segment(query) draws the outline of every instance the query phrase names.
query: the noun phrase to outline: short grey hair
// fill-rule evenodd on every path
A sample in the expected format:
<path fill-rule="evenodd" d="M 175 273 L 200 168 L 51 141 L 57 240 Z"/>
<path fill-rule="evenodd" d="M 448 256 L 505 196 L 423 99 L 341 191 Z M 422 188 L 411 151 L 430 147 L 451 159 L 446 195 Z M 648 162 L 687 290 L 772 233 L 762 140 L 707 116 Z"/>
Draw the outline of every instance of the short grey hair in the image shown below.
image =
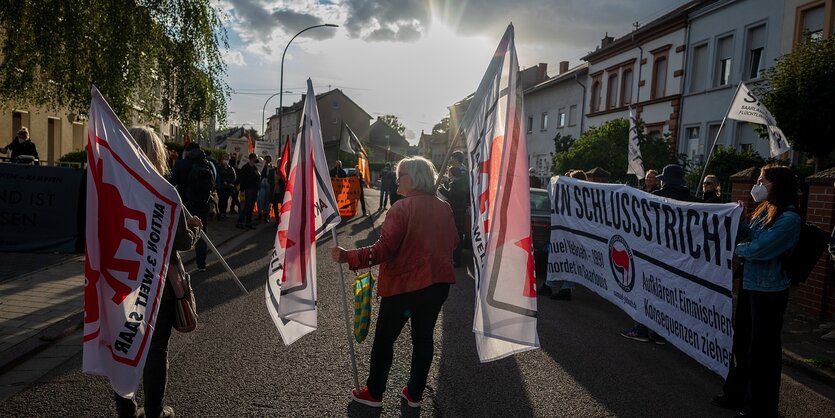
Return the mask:
<path fill-rule="evenodd" d="M 413 189 L 420 192 L 432 194 L 435 192 L 435 182 L 437 178 L 437 172 L 432 162 L 423 157 L 416 156 L 402 159 L 397 164 L 396 171 L 399 180 L 401 170 L 410 176 Z"/>

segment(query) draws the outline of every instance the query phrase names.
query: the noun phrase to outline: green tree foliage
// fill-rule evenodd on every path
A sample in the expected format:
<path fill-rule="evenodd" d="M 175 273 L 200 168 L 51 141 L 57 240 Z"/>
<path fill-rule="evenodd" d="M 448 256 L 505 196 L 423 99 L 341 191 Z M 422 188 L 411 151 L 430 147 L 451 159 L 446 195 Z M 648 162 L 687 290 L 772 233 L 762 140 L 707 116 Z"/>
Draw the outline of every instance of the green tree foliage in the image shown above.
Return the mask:
<path fill-rule="evenodd" d="M 782 56 L 775 66 L 764 71 L 765 83 L 756 89 L 758 96 L 775 117 L 780 127 L 795 150 L 807 152 L 818 159 L 825 158 L 835 149 L 833 117 L 835 110 L 835 37 L 831 36 L 825 39 L 808 39 L 798 45 L 793 53 Z"/>
<path fill-rule="evenodd" d="M 119 116 L 126 120 L 135 107 L 146 115 L 178 120 L 187 127 L 199 121 L 224 114 L 229 89 L 222 80 L 226 73 L 220 49 L 227 47 L 226 33 L 221 24 L 221 11 L 207 0 L 127 0 L 123 1 L 81 0 L 62 2 L 46 0 L 27 0 L 0 8 L 0 47 L 2 51 L 0 66 L 0 100 L 26 105 L 66 108 L 84 114 L 89 106 L 91 85 L 96 85 Z"/>
<path fill-rule="evenodd" d="M 406 129 L 406 127 L 400 122 L 398 117 L 394 115 L 385 115 L 379 118 L 390 127 L 395 130 L 398 134 L 403 135 Z"/>
<path fill-rule="evenodd" d="M 710 158 L 708 170 L 705 174 L 712 174 L 717 176 L 724 191 L 730 191 L 730 186 L 729 177 L 739 172 L 752 167 L 761 167 L 772 160 L 767 161 L 754 151 L 750 150 L 742 152 L 738 152 L 734 147 L 725 147 L 718 144 Z M 704 163 L 694 167 L 685 177 L 685 181 L 692 192 L 701 191 L 701 187 L 699 183 L 702 172 L 704 168 Z"/>
<path fill-rule="evenodd" d="M 553 169 L 555 174 L 560 174 L 572 169 L 589 170 L 596 167 L 601 167 L 610 173 L 612 181 L 635 181 L 635 176 L 626 174 L 627 165 L 629 124 L 626 119 L 616 119 L 604 123 L 599 127 L 592 127 L 585 132 L 575 141 L 558 135 L 555 139 L 555 149 Z M 665 139 L 649 137 L 644 134 L 643 126 L 639 121 L 638 128 L 638 138 L 645 169 L 660 168 L 667 164 L 674 163 L 680 163 L 680 159 L 671 148 Z"/>
<path fill-rule="evenodd" d="M 434 125 L 432 131 L 432 135 L 443 135 L 448 134 L 450 126 L 450 120 L 448 116 L 443 118 L 440 122 Z"/>

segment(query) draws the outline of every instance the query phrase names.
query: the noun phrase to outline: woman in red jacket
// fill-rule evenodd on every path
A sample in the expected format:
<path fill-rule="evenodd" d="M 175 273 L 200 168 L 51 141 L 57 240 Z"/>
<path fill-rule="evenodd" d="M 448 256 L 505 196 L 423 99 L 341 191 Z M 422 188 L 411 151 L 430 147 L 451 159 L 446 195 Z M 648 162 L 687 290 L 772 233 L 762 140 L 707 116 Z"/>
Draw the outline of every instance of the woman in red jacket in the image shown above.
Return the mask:
<path fill-rule="evenodd" d="M 407 320 L 411 321 L 412 342 L 413 348 L 410 375 L 407 385 L 401 389 L 401 395 L 411 407 L 419 407 L 433 357 L 434 348 L 433 333 L 438 316 L 455 278 L 451 255 L 458 242 L 455 224 L 450 206 L 435 196 L 435 182 L 437 174 L 431 162 L 423 157 L 412 157 L 400 161 L 397 166 L 397 193 L 404 197 L 393 205 L 387 214 L 379 240 L 371 246 L 348 250 L 338 247 L 332 248 L 332 258 L 339 263 L 348 263 L 352 271 L 379 264 L 378 294 L 381 298 L 370 362 L 370 370 L 366 385 L 358 392 L 352 388 L 352 400 L 373 407 L 380 407 L 393 357 L 393 346 Z"/>

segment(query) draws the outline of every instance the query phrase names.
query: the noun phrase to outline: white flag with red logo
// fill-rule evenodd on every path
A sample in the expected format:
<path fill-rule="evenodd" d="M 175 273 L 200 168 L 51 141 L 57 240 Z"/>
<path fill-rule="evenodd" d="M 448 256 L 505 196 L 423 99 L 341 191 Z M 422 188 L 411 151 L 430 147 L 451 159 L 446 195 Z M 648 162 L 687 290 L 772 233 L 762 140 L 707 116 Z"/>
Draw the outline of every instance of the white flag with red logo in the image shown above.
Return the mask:
<path fill-rule="evenodd" d="M 296 142 L 282 206 L 280 210 L 280 220 L 275 242 L 275 248 L 269 269 L 265 295 L 268 310 L 285 344 L 288 345 L 317 328 L 317 289 L 316 240 L 328 231 L 338 225 L 341 220 L 333 191 L 323 147 L 320 122 L 312 82 L 308 78 L 308 89 L 302 117 L 302 125 Z"/>
<path fill-rule="evenodd" d="M 476 215 L 472 217 L 472 247 L 475 251 L 476 305 L 474 329 L 480 361 L 485 362 L 500 359 L 513 354 L 539 347 L 536 315 L 537 309 L 530 218 L 530 199 L 526 142 L 520 126 L 523 115 L 522 89 L 518 76 L 519 68 L 515 50 L 513 25 L 509 25 L 468 108 L 461 125 L 465 133 L 470 159 L 471 203 Z"/>
<path fill-rule="evenodd" d="M 180 201 L 176 189 L 158 173 L 98 91 L 94 86 L 89 115 L 86 226 L 86 250 L 84 303 L 83 372 L 108 377 L 115 392 L 125 397 L 133 397 L 140 380 L 153 332 L 181 210 Z"/>

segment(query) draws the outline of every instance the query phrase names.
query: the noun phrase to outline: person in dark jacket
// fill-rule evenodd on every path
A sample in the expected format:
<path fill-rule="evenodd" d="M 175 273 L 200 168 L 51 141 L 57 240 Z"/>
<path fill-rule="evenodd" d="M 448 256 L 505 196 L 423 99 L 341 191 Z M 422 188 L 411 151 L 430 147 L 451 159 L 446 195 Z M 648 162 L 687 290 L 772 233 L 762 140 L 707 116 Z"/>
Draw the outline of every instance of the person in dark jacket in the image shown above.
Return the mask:
<path fill-rule="evenodd" d="M 721 186 L 717 177 L 711 174 L 706 176 L 703 181 L 702 185 L 703 189 L 703 194 L 702 201 L 706 203 L 722 203 L 721 192 Z"/>
<path fill-rule="evenodd" d="M 272 163 L 272 157 L 269 155 L 264 155 L 264 164 L 260 174 L 260 186 L 258 194 L 258 211 L 259 213 L 256 220 L 261 220 L 265 223 L 269 223 L 269 214 L 270 204 L 275 190 L 276 176 L 277 173 L 276 168 Z"/>
<path fill-rule="evenodd" d="M 378 211 L 386 209 L 389 205 L 394 203 L 391 200 L 391 191 L 396 182 L 395 175 L 391 172 L 391 163 L 386 163 L 380 175 L 381 182 L 380 193 L 380 199 Z"/>
<path fill-rule="evenodd" d="M 254 153 L 250 153 L 248 162 L 239 170 L 238 177 L 241 189 L 244 193 L 245 198 L 237 220 L 236 227 L 242 229 L 244 228 L 255 229 L 252 223 L 252 213 L 257 197 L 260 184 L 260 176 L 257 168 L 258 156 Z"/>
<path fill-rule="evenodd" d="M 0 147 L 0 154 L 6 154 L 7 152 L 11 152 L 11 158 L 14 159 L 20 156 L 29 155 L 38 160 L 39 158 L 37 147 L 34 142 L 32 142 L 29 136 L 29 132 L 26 127 L 22 127 L 17 133 L 16 137 L 12 139 L 11 143 L 5 147 Z"/>
<path fill-rule="evenodd" d="M 467 172 L 463 162 L 464 154 L 460 151 L 455 151 L 451 157 L 452 165 L 449 167 L 447 176 L 448 181 L 438 189 L 442 196 L 444 196 L 451 207 L 459 239 L 458 244 L 453 252 L 453 263 L 456 268 L 461 266 L 462 262 L 461 257 L 464 241 L 465 234 L 468 227 L 466 224 L 466 212 L 469 205 L 469 184 Z"/>
<path fill-rule="evenodd" d="M 669 164 L 662 169 L 662 174 L 656 177 L 661 183 L 661 188 L 653 192 L 652 194 L 662 197 L 688 202 L 697 201 L 684 183 L 684 170 L 679 164 Z M 626 338 L 641 342 L 646 342 L 653 340 L 657 345 L 665 345 L 667 341 L 660 336 L 651 334 L 648 328 L 642 324 L 635 322 L 632 328 L 621 332 L 621 335 Z"/>
<path fill-rule="evenodd" d="M 205 232 L 208 229 L 209 201 L 193 201 L 189 197 L 189 175 L 196 164 L 207 164 L 212 172 L 213 179 L 217 179 L 214 165 L 208 161 L 204 152 L 197 143 L 193 142 L 186 147 L 184 158 L 175 163 L 171 176 L 171 183 L 176 187 L 178 192 L 186 207 L 192 215 L 197 216 L 201 219 L 203 226 Z M 206 270 L 206 260 L 208 251 L 207 244 L 201 239 L 195 244 L 195 261 L 198 271 L 202 272 Z"/>
<path fill-rule="evenodd" d="M 534 168 L 529 168 L 529 187 L 534 188 L 542 188 L 542 182 L 540 178 L 536 176 Z"/>
<path fill-rule="evenodd" d="M 230 160 L 228 155 L 224 154 L 221 158 L 218 168 L 217 184 L 216 186 L 219 200 L 218 203 L 218 219 L 226 218 L 227 209 L 230 198 L 235 190 L 235 185 L 237 177 L 234 168 L 229 164 Z"/>
<path fill-rule="evenodd" d="M 343 169 L 341 160 L 336 160 L 335 166 L 330 170 L 330 176 L 333 177 L 342 178 L 346 178 L 347 176 L 347 172 Z"/>
<path fill-rule="evenodd" d="M 164 405 L 168 366 L 168 345 L 175 318 L 177 301 L 171 284 L 166 280 L 143 371 L 144 403 L 144 410 L 138 408 L 135 399 L 124 398 L 114 393 L 118 417 L 174 417 L 173 408 Z M 130 133 L 155 168 L 164 177 L 168 170 L 167 157 L 163 143 L 152 130 L 142 127 L 130 128 Z M 181 264 L 179 252 L 191 249 L 197 240 L 202 223 L 197 216 L 187 217 L 183 210 L 175 235 L 170 260 L 169 268 L 178 268 Z"/>

